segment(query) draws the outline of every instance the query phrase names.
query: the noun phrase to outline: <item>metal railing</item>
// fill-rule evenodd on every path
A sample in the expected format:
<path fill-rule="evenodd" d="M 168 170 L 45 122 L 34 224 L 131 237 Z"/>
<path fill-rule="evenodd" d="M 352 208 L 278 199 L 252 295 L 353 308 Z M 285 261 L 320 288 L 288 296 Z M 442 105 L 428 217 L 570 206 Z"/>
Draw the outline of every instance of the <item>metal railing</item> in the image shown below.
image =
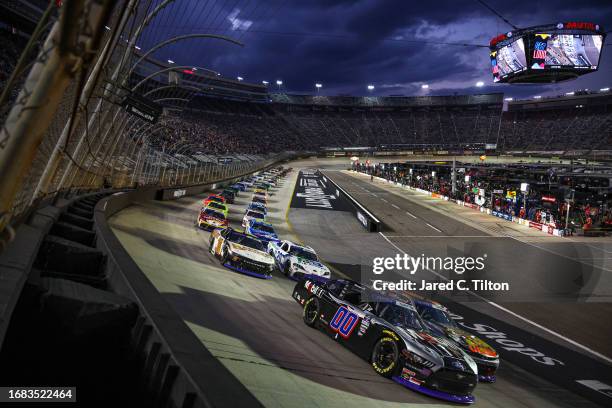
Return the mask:
<path fill-rule="evenodd" d="M 136 72 L 150 65 L 159 70 L 146 56 L 168 43 L 196 38 L 240 44 L 238 40 L 207 34 L 162 38 L 147 51 L 136 46 L 142 34 L 166 7 L 183 0 L 164 0 L 149 8 L 151 2 L 138 0 L 75 0 L 59 6 L 53 1 L 34 32 L 6 87 L 0 118 L 3 122 L 0 132 L 0 239 L 0 250 L 17 224 L 41 202 L 86 191 L 97 191 L 104 187 L 122 188 L 137 185 L 156 185 L 167 187 L 195 184 L 246 173 L 259 167 L 271 157 L 244 160 L 236 157 L 230 162 L 219 162 L 217 157 L 206 155 L 207 146 L 198 145 L 195 141 L 174 142 L 171 126 L 164 126 L 171 114 L 200 89 L 194 86 L 167 86 L 156 90 L 154 99 L 165 108 L 157 124 L 152 124 L 127 112 L 122 106 L 123 99 L 139 85 L 138 92 L 147 93 L 154 87 L 159 87 L 159 76 L 147 82 Z M 166 74 L 171 81 L 172 66 Z"/>

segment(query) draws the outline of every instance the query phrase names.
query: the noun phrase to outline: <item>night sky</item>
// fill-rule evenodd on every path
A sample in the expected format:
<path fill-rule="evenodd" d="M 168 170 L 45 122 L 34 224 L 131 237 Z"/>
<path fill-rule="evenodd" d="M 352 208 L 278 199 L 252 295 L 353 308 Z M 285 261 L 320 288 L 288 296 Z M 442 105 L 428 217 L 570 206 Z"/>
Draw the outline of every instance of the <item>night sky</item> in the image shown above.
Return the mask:
<path fill-rule="evenodd" d="M 259 83 L 266 79 L 276 91 L 275 80 L 282 79 L 282 92 L 315 93 L 315 83 L 323 83 L 322 95 L 446 95 L 456 93 L 504 92 L 507 97 L 523 98 L 538 95 L 554 95 L 585 88 L 593 90 L 612 86 L 612 34 L 606 40 L 598 71 L 569 82 L 546 85 L 518 85 L 492 84 L 488 48 L 432 44 L 437 42 L 485 45 L 497 34 L 513 29 L 475 0 L 398 1 L 386 0 L 335 1 L 313 0 L 178 0 L 160 13 L 140 39 L 138 44 L 144 51 L 157 42 L 176 35 L 192 33 L 213 33 L 227 36 L 245 43 L 242 47 L 207 39 L 191 39 L 167 47 L 154 54 L 160 60 L 172 59 L 176 64 L 210 68 L 229 78 L 243 77 L 245 81 Z M 607 31 L 612 29 L 612 0 L 516 0 L 510 1 L 488 0 L 489 4 L 516 26 L 523 27 L 567 21 L 587 21 L 602 25 Z M 481 89 L 474 86 L 479 80 L 486 84 Z M 366 91 L 368 83 L 377 87 L 371 92 Z M 429 84 L 429 90 L 422 89 L 421 84 Z"/>

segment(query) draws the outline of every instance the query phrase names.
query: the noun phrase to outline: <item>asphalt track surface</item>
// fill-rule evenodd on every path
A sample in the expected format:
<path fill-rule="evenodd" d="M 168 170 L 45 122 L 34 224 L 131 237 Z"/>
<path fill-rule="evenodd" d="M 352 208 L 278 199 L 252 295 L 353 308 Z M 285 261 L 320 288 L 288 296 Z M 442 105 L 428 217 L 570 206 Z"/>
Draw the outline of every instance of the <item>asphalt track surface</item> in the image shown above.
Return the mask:
<path fill-rule="evenodd" d="M 202 342 L 264 405 L 274 407 L 376 407 L 399 406 L 405 403 L 426 407 L 449 405 L 410 391 L 377 375 L 370 366 L 323 334 L 307 327 L 302 323 L 301 308 L 289 297 L 295 283 L 277 274 L 270 280 L 260 280 L 224 269 L 207 251 L 210 233 L 195 228 L 194 223 L 203 196 L 184 198 L 169 202 L 156 201 L 139 203 L 124 210 L 111 219 L 113 229 L 129 253 L 169 303 L 179 313 Z M 372 235 L 364 232 L 349 212 L 288 209 L 297 174 L 295 170 L 270 199 L 270 218 L 282 238 L 300 240 L 314 246 L 324 259 L 336 267 L 348 270 L 359 266 L 359 254 L 380 248 L 379 256 L 396 251 L 379 237 L 374 244 Z M 512 364 L 502 362 L 497 383 L 479 385 L 475 392 L 477 406 L 490 407 L 588 407 L 592 403 Z M 230 208 L 230 223 L 237 227 L 251 195 L 242 193 Z M 464 226 L 456 226 L 462 234 L 477 233 Z M 307 162 L 292 164 L 294 168 L 313 165 Z"/>

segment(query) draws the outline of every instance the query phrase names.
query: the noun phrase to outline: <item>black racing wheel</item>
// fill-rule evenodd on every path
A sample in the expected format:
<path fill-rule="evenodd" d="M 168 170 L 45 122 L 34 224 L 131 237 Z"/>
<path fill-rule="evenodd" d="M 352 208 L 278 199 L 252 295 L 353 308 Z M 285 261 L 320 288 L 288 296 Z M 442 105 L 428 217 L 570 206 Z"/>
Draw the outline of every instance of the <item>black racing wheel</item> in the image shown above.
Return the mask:
<path fill-rule="evenodd" d="M 306 302 L 304 306 L 303 313 L 303 319 L 306 325 L 311 326 L 309 327 L 314 327 L 319 318 L 320 308 L 319 298 L 313 296 L 309 298 Z"/>
<path fill-rule="evenodd" d="M 395 375 L 398 370 L 399 364 L 399 357 L 400 353 L 397 341 L 390 337 L 385 336 L 379 339 L 374 346 L 372 351 L 371 360 L 372 366 L 376 372 L 385 377 L 389 378 Z"/>

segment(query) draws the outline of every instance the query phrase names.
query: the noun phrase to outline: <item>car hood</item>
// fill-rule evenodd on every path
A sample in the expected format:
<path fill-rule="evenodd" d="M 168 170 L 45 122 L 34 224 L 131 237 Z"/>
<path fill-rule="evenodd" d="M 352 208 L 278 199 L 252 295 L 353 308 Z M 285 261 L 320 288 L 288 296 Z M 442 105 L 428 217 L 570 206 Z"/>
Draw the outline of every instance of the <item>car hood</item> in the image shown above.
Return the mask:
<path fill-rule="evenodd" d="M 443 327 L 446 336 L 465 349 L 480 357 L 487 358 L 497 358 L 498 354 L 495 349 L 481 339 L 466 331 L 459 328 L 451 327 Z"/>
<path fill-rule="evenodd" d="M 272 256 L 271 256 L 265 252 L 261 251 L 242 245 L 230 242 L 229 247 L 234 254 L 260 262 L 270 264 L 274 264 L 274 260 Z"/>
<path fill-rule="evenodd" d="M 460 348 L 448 339 L 433 336 L 426 332 L 394 326 L 394 329 L 404 340 L 409 350 L 434 363 L 439 366 L 455 370 L 476 374 L 478 373 L 477 366 L 474 360 Z"/>
<path fill-rule="evenodd" d="M 325 271 L 329 271 L 328 267 L 321 263 L 321 262 L 309 260 L 304 258 L 296 257 L 294 255 L 295 262 L 304 268 L 308 273 L 315 274 L 320 274 Z"/>

